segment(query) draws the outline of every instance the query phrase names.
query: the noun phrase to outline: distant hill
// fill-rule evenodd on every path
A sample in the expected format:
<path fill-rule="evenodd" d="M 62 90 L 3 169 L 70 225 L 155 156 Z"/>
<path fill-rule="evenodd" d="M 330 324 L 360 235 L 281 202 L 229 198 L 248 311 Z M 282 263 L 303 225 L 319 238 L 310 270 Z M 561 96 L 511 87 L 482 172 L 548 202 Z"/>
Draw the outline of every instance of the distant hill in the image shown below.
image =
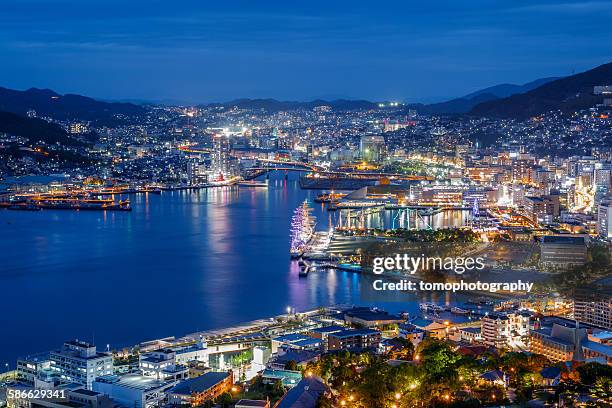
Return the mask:
<path fill-rule="evenodd" d="M 481 103 L 507 97 L 511 95 L 527 92 L 542 85 L 557 79 L 556 77 L 549 77 L 536 80 L 522 85 L 510 84 L 502 84 L 486 88 L 469 94 L 462 97 L 443 102 L 426 105 L 421 104 L 411 105 L 408 108 L 415 109 L 420 113 L 427 114 L 462 114 L 470 112 L 476 106 Z"/>
<path fill-rule="evenodd" d="M 68 146 L 81 146 L 85 144 L 69 136 L 63 128 L 55 124 L 47 122 L 41 119 L 24 117 L 11 112 L 4 112 L 0 111 L 0 133 L 5 133 L 25 137 L 29 139 L 31 143 L 44 142 L 50 145 L 57 143 Z"/>
<path fill-rule="evenodd" d="M 522 85 L 510 84 L 502 84 L 482 89 L 464 96 L 463 99 L 470 99 L 483 94 L 489 94 L 499 98 L 504 98 L 516 94 L 524 93 L 555 80 L 560 79 L 560 77 L 548 77 L 535 80 Z"/>
<path fill-rule="evenodd" d="M 554 110 L 560 110 L 564 112 L 571 112 L 583 109 L 587 109 L 602 101 L 602 97 L 593 95 L 593 87 L 599 85 L 612 85 L 612 63 L 608 63 L 585 72 L 555 80 L 547 83 L 525 93 L 513 95 L 505 98 L 484 102 L 477 105 L 469 112 L 469 115 L 491 117 L 524 119 Z"/>
<path fill-rule="evenodd" d="M 47 116 L 62 120 L 72 119 L 93 121 L 114 119 L 119 115 L 129 117 L 139 116 L 147 112 L 143 107 L 130 103 L 112 103 L 99 101 L 88 97 L 72 94 L 61 95 L 51 90 L 33 88 L 23 91 L 14 90 L 0 87 L 0 111 L 13 112 L 24 116 L 28 110 L 35 110 L 39 116 Z"/>
<path fill-rule="evenodd" d="M 264 110 L 270 112 L 275 112 L 288 110 L 307 109 L 311 109 L 315 107 L 324 105 L 329 106 L 333 109 L 340 111 L 366 109 L 374 109 L 378 107 L 378 103 L 364 100 L 350 100 L 342 99 L 330 101 L 320 100 L 315 100 L 307 102 L 289 101 L 281 101 L 274 99 L 239 99 L 223 103 L 213 103 L 205 106 L 236 107 L 243 109 Z"/>

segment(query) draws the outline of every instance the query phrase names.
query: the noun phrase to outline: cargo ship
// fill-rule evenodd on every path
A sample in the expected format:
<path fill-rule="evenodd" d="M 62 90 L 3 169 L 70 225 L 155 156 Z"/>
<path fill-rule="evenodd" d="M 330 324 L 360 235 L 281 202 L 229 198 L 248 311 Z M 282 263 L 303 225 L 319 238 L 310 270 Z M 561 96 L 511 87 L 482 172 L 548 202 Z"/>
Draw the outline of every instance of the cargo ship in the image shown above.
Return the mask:
<path fill-rule="evenodd" d="M 80 210 L 125 211 L 131 211 L 130 199 L 115 201 L 111 199 L 92 199 L 74 198 L 62 197 L 54 198 L 42 197 L 31 200 L 31 205 L 35 206 L 42 209 Z"/>

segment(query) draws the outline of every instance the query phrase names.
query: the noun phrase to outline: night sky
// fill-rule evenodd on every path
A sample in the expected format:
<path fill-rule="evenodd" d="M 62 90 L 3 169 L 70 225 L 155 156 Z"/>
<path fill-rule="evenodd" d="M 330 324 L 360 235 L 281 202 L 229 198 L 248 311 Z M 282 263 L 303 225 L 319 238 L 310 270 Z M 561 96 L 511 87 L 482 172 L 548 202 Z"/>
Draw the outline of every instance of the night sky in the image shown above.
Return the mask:
<path fill-rule="evenodd" d="M 102 98 L 192 102 L 223 101 L 241 97 L 270 97 L 294 100 L 321 98 L 363 98 L 375 100 L 429 101 L 465 94 L 484 87 L 506 82 L 521 83 L 548 76 L 561 76 L 585 70 L 612 60 L 612 1 L 545 1 L 479 0 L 374 2 L 336 1 L 233 1 L 27 0 L 1 0 L 0 5 L 0 86 L 23 89 L 34 86 Z"/>

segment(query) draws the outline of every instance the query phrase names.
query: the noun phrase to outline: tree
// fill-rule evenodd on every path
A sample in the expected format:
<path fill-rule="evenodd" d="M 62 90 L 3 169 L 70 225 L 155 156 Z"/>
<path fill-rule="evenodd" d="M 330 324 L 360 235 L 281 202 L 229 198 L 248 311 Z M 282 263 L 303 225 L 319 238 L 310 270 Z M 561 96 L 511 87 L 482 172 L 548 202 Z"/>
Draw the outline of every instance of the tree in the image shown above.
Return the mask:
<path fill-rule="evenodd" d="M 591 385 L 595 383 L 599 378 L 612 378 L 612 368 L 611 366 L 599 364 L 599 363 L 592 362 L 579 366 L 577 370 L 580 376 L 580 379 L 583 384 Z"/>
<path fill-rule="evenodd" d="M 287 361 L 284 367 L 286 370 L 297 371 L 298 371 L 298 364 L 295 362 L 297 361 L 289 360 L 291 361 Z"/>
<path fill-rule="evenodd" d="M 219 401 L 218 401 L 222 408 L 229 408 L 231 405 L 233 399 L 231 395 L 227 392 L 225 392 L 219 397 Z"/>
<path fill-rule="evenodd" d="M 432 384 L 444 382 L 449 382 L 457 377 L 457 363 L 460 359 L 460 356 L 452 350 L 449 344 L 435 339 L 429 339 L 422 342 L 420 352 L 422 364 L 425 371 L 426 381 Z"/>

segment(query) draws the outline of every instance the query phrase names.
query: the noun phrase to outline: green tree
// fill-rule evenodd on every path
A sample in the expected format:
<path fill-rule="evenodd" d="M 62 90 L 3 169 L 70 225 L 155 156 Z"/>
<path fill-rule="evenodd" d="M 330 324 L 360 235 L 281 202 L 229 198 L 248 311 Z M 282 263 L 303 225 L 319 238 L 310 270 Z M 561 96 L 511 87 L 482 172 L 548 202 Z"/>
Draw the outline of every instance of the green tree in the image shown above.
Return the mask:
<path fill-rule="evenodd" d="M 298 371 L 298 364 L 295 362 L 297 361 L 289 360 L 291 361 L 287 361 L 284 367 L 287 370 Z"/>
<path fill-rule="evenodd" d="M 427 381 L 432 384 L 444 382 L 449 382 L 456 379 L 457 375 L 457 363 L 460 359 L 460 356 L 452 350 L 449 344 L 435 339 L 429 339 L 422 342 L 420 350 L 421 359 Z"/>
<path fill-rule="evenodd" d="M 612 378 L 612 366 L 604 365 L 592 362 L 579 366 L 577 370 L 580 376 L 580 379 L 583 384 L 591 385 L 595 383 L 599 378 Z"/>

